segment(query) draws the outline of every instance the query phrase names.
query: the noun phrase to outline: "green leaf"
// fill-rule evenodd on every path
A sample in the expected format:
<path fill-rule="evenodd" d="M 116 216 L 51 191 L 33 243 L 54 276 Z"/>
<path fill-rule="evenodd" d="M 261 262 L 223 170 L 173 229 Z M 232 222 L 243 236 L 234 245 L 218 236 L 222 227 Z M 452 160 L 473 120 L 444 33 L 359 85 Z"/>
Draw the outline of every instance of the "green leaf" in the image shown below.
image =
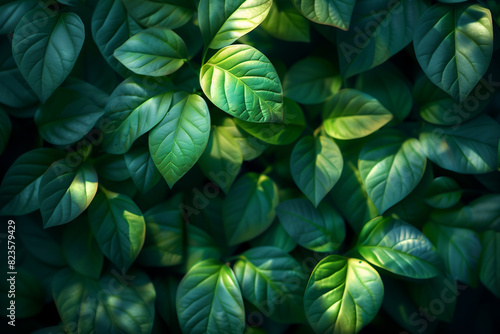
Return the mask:
<path fill-rule="evenodd" d="M 307 277 L 307 273 L 302 269 L 297 261 L 291 256 L 279 248 L 273 247 L 257 247 L 249 250 L 238 256 L 238 260 L 234 265 L 234 273 L 241 287 L 243 297 L 254 305 L 258 310 L 272 319 L 279 322 L 291 323 L 304 322 L 305 318 L 303 304 L 303 298 Z"/>
<path fill-rule="evenodd" d="M 488 69 L 493 54 L 493 30 L 491 12 L 480 5 L 467 3 L 453 6 L 436 4 L 423 14 L 415 31 L 414 43 L 417 59 L 429 79 L 436 85 L 452 96 L 456 101 L 463 101 L 476 85 Z"/>
<path fill-rule="evenodd" d="M 183 254 L 184 242 L 183 238 L 184 230 L 183 221 L 181 213 L 177 207 L 172 207 L 165 203 L 161 203 L 144 213 L 144 218 L 146 226 L 146 235 L 144 245 L 138 259 L 141 264 L 149 266 L 172 266 L 180 264 L 183 259 Z"/>
<path fill-rule="evenodd" d="M 290 68 L 285 77 L 283 87 L 285 96 L 301 104 L 317 104 L 323 102 L 336 93 L 340 89 L 342 82 L 338 71 L 331 62 L 319 57 L 308 57 L 298 61 Z"/>
<path fill-rule="evenodd" d="M 91 229 L 102 252 L 119 270 L 127 270 L 138 255 L 144 243 L 145 235 L 145 221 L 142 212 L 132 200 L 125 195 L 112 192 L 101 187 L 99 192 L 90 206 L 88 215 Z"/>
<path fill-rule="evenodd" d="M 210 125 L 210 116 L 207 105 L 204 99 L 198 95 L 179 92 L 174 94 L 170 109 L 163 119 L 149 134 L 149 148 L 155 164 L 160 172 L 167 182 L 170 188 L 193 166 L 202 154 L 205 149 L 209 139 Z"/>
<path fill-rule="evenodd" d="M 121 0 L 99 0 L 96 4 L 93 14 L 91 24 L 93 40 L 109 65 L 122 76 L 127 77 L 130 73 L 113 55 L 114 51 L 131 37 L 142 30 L 139 24 L 129 16 Z"/>
<path fill-rule="evenodd" d="M 481 244 L 478 235 L 473 231 L 468 229 L 448 227 L 436 224 L 429 223 L 424 226 L 423 231 L 428 238 L 436 247 L 437 251 L 444 262 L 447 270 L 453 278 L 474 287 L 477 285 L 479 270 L 479 259 L 481 252 Z"/>
<path fill-rule="evenodd" d="M 186 226 L 187 236 L 187 245 L 185 266 L 188 271 L 191 268 L 195 265 L 204 260 L 209 259 L 215 260 L 221 258 L 221 252 L 220 245 L 208 234 L 199 228 L 189 224 Z M 219 231 L 219 233 L 223 233 L 223 231 Z"/>
<path fill-rule="evenodd" d="M 256 122 L 280 122 L 283 117 L 283 94 L 279 77 L 269 59 L 256 49 L 247 45 L 232 45 L 220 50 L 202 66 L 200 76 L 200 84 L 205 94 L 216 106 L 229 114 L 245 121 Z"/>
<path fill-rule="evenodd" d="M 89 163 L 85 163 L 78 167 L 71 167 L 67 161 L 59 160 L 48 168 L 40 181 L 39 190 L 40 209 L 42 215 L 44 228 L 65 224 L 71 221 L 80 215 L 89 205 L 93 199 L 96 193 L 98 185 L 97 174 L 93 166 Z"/>
<path fill-rule="evenodd" d="M 8 143 L 11 133 L 12 129 L 12 125 L 9 117 L 7 113 L 0 107 L 0 155 L 2 154 L 6 147 Z"/>
<path fill-rule="evenodd" d="M 480 262 L 480 277 L 481 283 L 485 285 L 497 298 L 500 298 L 500 263 L 498 255 L 500 247 L 500 233 L 492 230 L 486 232 L 481 236 L 482 252 Z"/>
<path fill-rule="evenodd" d="M 252 160 L 259 156 L 268 148 L 269 144 L 266 143 L 256 138 L 245 131 L 236 125 L 233 118 L 228 117 L 224 117 L 220 125 L 222 127 L 229 131 L 239 146 L 241 150 L 244 161 Z"/>
<path fill-rule="evenodd" d="M 111 181 L 123 181 L 131 178 L 131 176 L 126 163 L 123 155 L 106 154 L 101 156 L 96 159 L 94 164 L 100 178 L 104 178 Z"/>
<path fill-rule="evenodd" d="M 100 128 L 104 135 L 103 142 L 103 147 L 108 153 L 117 154 L 122 154 L 128 152 L 134 141 L 157 125 L 164 118 L 172 104 L 173 93 L 171 91 L 173 87 L 169 79 L 160 79 L 141 77 L 130 77 L 121 83 L 114 91 L 109 99 L 105 109 L 104 121 Z"/>
<path fill-rule="evenodd" d="M 252 239 L 266 230 L 271 224 L 275 217 L 275 208 L 279 202 L 277 185 L 267 176 L 254 173 L 247 173 L 237 180 L 235 184 L 232 186 L 223 203 L 223 222 L 225 231 L 229 246 L 233 246 Z"/>
<path fill-rule="evenodd" d="M 424 126 L 419 138 L 426 156 L 433 162 L 445 169 L 464 174 L 480 174 L 496 170 L 497 169 L 498 149 L 500 134 L 500 125 L 488 116 L 482 115 L 456 127 L 441 127 L 429 125 Z"/>
<path fill-rule="evenodd" d="M 393 116 L 378 100 L 371 96 L 355 89 L 343 89 L 325 103 L 323 113 L 323 125 L 327 134 L 335 138 L 344 140 L 353 139 L 364 137 L 376 131 L 393 119 Z"/>
<path fill-rule="evenodd" d="M 291 42 L 310 42 L 310 30 L 309 23 L 292 4 L 291 1 L 285 0 L 277 0 L 274 1 L 266 18 L 260 26 L 268 33 L 274 37 L 283 40 Z"/>
<path fill-rule="evenodd" d="M 54 93 L 44 104 L 40 106 L 35 115 L 35 119 L 40 135 L 48 142 L 55 145 L 68 145 L 76 142 L 81 139 L 93 128 L 97 121 L 104 113 L 102 109 L 97 106 L 88 98 L 73 90 L 65 88 L 59 88 Z"/>
<path fill-rule="evenodd" d="M 360 153 L 358 162 L 359 172 L 368 195 L 380 213 L 384 213 L 389 208 L 403 199 L 418 185 L 424 173 L 426 165 L 426 158 L 423 153 L 421 146 L 418 140 L 414 138 L 407 139 L 401 132 L 389 131 L 384 134 L 370 141 L 365 145 Z"/>
<path fill-rule="evenodd" d="M 80 274 L 91 278 L 98 279 L 100 276 L 103 265 L 103 260 L 104 258 L 97 244 L 88 224 L 87 219 L 77 219 L 74 223 L 66 225 L 62 238 L 62 251 L 66 260 L 74 271 Z"/>
<path fill-rule="evenodd" d="M 306 126 L 305 117 L 299 105 L 293 101 L 285 97 L 283 107 L 284 105 L 283 113 L 284 111 L 283 121 L 280 123 L 253 123 L 234 118 L 234 121 L 237 125 L 248 133 L 264 142 L 274 145 L 287 145 L 293 143 L 301 134 Z"/>
<path fill-rule="evenodd" d="M 143 75 L 154 76 L 163 76 L 171 74 L 180 68 L 187 60 L 187 49 L 185 43 L 176 33 L 169 29 L 160 27 L 154 27 L 145 30 L 130 38 L 122 45 L 114 51 L 114 56 L 125 66 L 134 73 Z"/>
<path fill-rule="evenodd" d="M 272 0 L 201 0 L 198 9 L 198 20 L 204 43 L 206 48 L 219 49 L 231 44 L 239 38 L 245 35 L 254 29 L 265 19 L 268 14 L 272 4 Z"/>
<path fill-rule="evenodd" d="M 419 18 L 428 6 L 426 1 L 402 0 L 397 0 L 389 2 L 385 0 L 357 0 L 353 13 L 350 26 L 348 31 L 339 31 L 337 35 L 337 45 L 341 76 L 347 78 L 366 71 L 381 64 L 410 44 L 413 39 L 413 33 Z"/>
<path fill-rule="evenodd" d="M 178 287 L 176 300 L 177 312 L 183 333 L 188 334 L 200 334 L 205 333 L 209 334 L 228 333 L 232 333 L 236 334 L 243 333 L 245 328 L 245 314 L 242 296 L 239 285 L 231 268 L 213 259 L 209 259 L 199 263 L 192 268 L 182 280 Z"/>
<path fill-rule="evenodd" d="M 276 211 L 281 224 L 290 236 L 301 246 L 316 252 L 332 252 L 339 249 L 346 235 L 344 220 L 332 207 L 325 203 L 321 203 L 317 209 L 307 199 L 292 199 L 281 203 L 277 206 Z"/>
<path fill-rule="evenodd" d="M 190 1 L 176 0 L 163 0 L 159 1 L 143 0 L 122 0 L 128 11 L 133 18 L 142 25 L 148 27 L 160 26 L 163 27 L 173 29 L 180 27 L 187 23 L 192 17 L 194 10 L 193 6 L 190 5 Z"/>
<path fill-rule="evenodd" d="M 124 156 L 125 164 L 135 185 L 144 193 L 145 193 L 157 184 L 161 179 L 161 175 L 156 167 L 147 147 L 142 146 L 127 152 Z"/>
<path fill-rule="evenodd" d="M 16 26 L 12 42 L 12 48 L 13 56 L 23 76 L 43 103 L 51 96 L 55 89 L 61 85 L 73 68 L 84 42 L 85 34 L 84 26 L 79 16 L 73 13 L 64 13 L 60 14 L 43 8 L 36 8 L 25 14 Z"/>
<path fill-rule="evenodd" d="M 243 160 L 241 149 L 236 141 L 229 132 L 224 127 L 216 126 L 213 127 L 205 150 L 201 156 L 198 164 L 205 175 L 207 177 L 226 193 L 227 193 L 239 173 Z"/>
<path fill-rule="evenodd" d="M 304 306 L 308 322 L 316 333 L 357 333 L 373 319 L 380 309 L 384 294 L 384 286 L 378 273 L 370 265 L 363 261 L 338 255 L 330 255 L 319 262 L 313 271 L 307 285 L 304 297 Z"/>
<path fill-rule="evenodd" d="M 356 0 L 293 0 L 294 4 L 303 15 L 310 20 L 316 23 L 337 27 L 343 30 L 348 30 L 350 25 L 351 18 L 355 6 Z"/>
<path fill-rule="evenodd" d="M 285 252 L 289 252 L 293 250 L 297 245 L 297 244 L 289 235 L 285 230 L 278 220 L 275 220 L 273 224 L 266 231 L 266 232 L 250 242 L 252 247 L 266 246 L 270 246 L 279 248 Z"/>
<path fill-rule="evenodd" d="M 448 177 L 443 176 L 437 178 L 433 180 L 427 191 L 425 199 L 424 199 L 427 204 L 435 208 L 443 209 L 451 207 L 458 203 L 463 192 L 460 188 L 456 181 Z"/>
<path fill-rule="evenodd" d="M 359 237 L 358 246 L 359 253 L 368 261 L 377 266 L 399 275 L 417 279 L 422 279 L 434 277 L 441 273 L 441 262 L 435 248 L 432 244 L 422 232 L 413 226 L 401 220 L 390 217 L 377 217 L 366 223 Z"/>
<path fill-rule="evenodd" d="M 8 34 L 14 31 L 17 25 L 25 14 L 32 9 L 38 5 L 37 0 L 21 0 L 19 1 L 13 1 L 0 5 L 0 35 Z"/>

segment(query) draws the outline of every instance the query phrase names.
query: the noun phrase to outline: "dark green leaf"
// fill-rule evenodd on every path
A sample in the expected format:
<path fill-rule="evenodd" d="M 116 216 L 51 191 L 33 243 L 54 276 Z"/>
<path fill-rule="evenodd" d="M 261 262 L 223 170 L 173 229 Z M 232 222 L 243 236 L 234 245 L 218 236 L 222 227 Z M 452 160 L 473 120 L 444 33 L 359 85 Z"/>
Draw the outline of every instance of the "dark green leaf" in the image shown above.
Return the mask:
<path fill-rule="evenodd" d="M 428 190 L 425 198 L 425 202 L 429 205 L 435 208 L 443 209 L 451 207 L 459 202 L 462 192 L 462 191 L 456 181 L 448 177 L 442 176 L 444 177 L 439 177 L 433 180 Z"/>
<path fill-rule="evenodd" d="M 293 42 L 310 42 L 310 32 L 309 23 L 292 4 L 291 1 L 285 0 L 275 0 L 265 20 L 262 22 L 261 27 L 268 33 L 274 37 L 283 40 Z"/>
<path fill-rule="evenodd" d="M 491 230 L 484 233 L 481 238 L 482 252 L 480 262 L 480 281 L 498 298 L 500 298 L 500 263 L 498 255 L 500 247 L 500 233 L 492 230 Z"/>
<path fill-rule="evenodd" d="M 275 220 L 273 224 L 269 228 L 266 232 L 250 242 L 253 247 L 266 246 L 270 246 L 279 248 L 285 252 L 289 252 L 293 250 L 297 245 L 297 244 L 289 235 L 285 230 L 278 220 Z"/>
<path fill-rule="evenodd" d="M 225 117 L 221 123 L 220 126 L 224 128 L 229 131 L 234 139 L 235 139 L 241 150 L 244 161 L 252 160 L 261 155 L 268 147 L 270 145 L 252 136 L 248 133 L 236 125 L 233 118 Z"/>
<path fill-rule="evenodd" d="M 34 8 L 37 4 L 37 0 L 22 0 L 18 1 L 14 1 L 8 2 L 0 6 L 0 35 L 8 34 L 9 33 L 14 32 L 16 26 L 24 15 L 29 11 Z"/>
<path fill-rule="evenodd" d="M 161 175 L 156 167 L 147 147 L 139 147 L 128 152 L 124 155 L 125 164 L 134 183 L 141 191 L 145 193 L 157 184 L 161 179 Z"/>
<path fill-rule="evenodd" d="M 194 11 L 194 7 L 190 5 L 191 1 L 177 0 L 163 0 L 159 1 L 143 0 L 122 0 L 131 16 L 138 22 L 144 26 L 149 27 L 159 26 L 172 29 L 180 27 L 187 23 L 191 18 Z"/>

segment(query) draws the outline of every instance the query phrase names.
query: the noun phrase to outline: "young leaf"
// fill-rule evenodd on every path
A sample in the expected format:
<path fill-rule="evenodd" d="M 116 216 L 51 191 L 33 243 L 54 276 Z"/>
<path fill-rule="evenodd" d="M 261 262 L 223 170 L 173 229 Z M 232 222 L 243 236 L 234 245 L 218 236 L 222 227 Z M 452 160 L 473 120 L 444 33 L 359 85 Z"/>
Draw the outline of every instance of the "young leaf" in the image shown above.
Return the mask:
<path fill-rule="evenodd" d="M 283 40 L 293 42 L 310 42 L 310 27 L 308 20 L 303 17 L 292 4 L 290 0 L 274 0 L 270 10 L 266 18 L 260 26 L 268 33 L 274 37 Z"/>
<path fill-rule="evenodd" d="M 343 30 L 348 30 L 355 5 L 356 0 L 293 0 L 294 4 L 303 15 L 310 20 L 316 23 L 337 27 Z"/>
<path fill-rule="evenodd" d="M 131 150 L 124 155 L 125 164 L 135 185 L 144 193 L 145 193 L 157 184 L 161 179 L 161 175 L 156 167 L 147 147 L 142 146 Z"/>
<path fill-rule="evenodd" d="M 245 314 L 242 296 L 239 285 L 231 268 L 213 259 L 209 259 L 199 263 L 192 268 L 181 281 L 177 290 L 176 305 L 180 325 L 184 334 L 203 334 L 231 333 L 238 334 L 243 333 L 245 328 Z"/>
<path fill-rule="evenodd" d="M 448 227 L 431 223 L 424 225 L 423 232 L 436 247 L 438 253 L 443 260 L 448 271 L 453 278 L 474 287 L 477 285 L 479 270 L 479 259 L 481 252 L 481 244 L 478 235 L 473 231 L 468 229 Z"/>
<path fill-rule="evenodd" d="M 348 31 L 338 31 L 337 38 L 337 45 L 341 76 L 347 78 L 366 71 L 381 64 L 407 46 L 413 39 L 413 33 L 419 18 L 428 6 L 426 1 L 402 0 L 389 1 L 385 0 L 357 0 L 352 17 L 350 26 Z"/>
<path fill-rule="evenodd" d="M 343 89 L 324 104 L 323 119 L 323 125 L 327 134 L 337 139 L 354 139 L 364 137 L 376 131 L 393 119 L 393 116 L 378 100 L 371 96 L 355 89 Z"/>
<path fill-rule="evenodd" d="M 206 176 L 226 193 L 227 193 L 239 173 L 243 160 L 241 149 L 236 141 L 229 132 L 224 127 L 216 126 L 212 128 L 206 149 L 201 156 L 198 163 L 202 171 Z"/>
<path fill-rule="evenodd" d="M 210 130 L 210 116 L 207 105 L 204 99 L 198 95 L 179 92 L 174 94 L 171 108 L 163 119 L 149 134 L 149 149 L 154 162 L 160 172 L 168 184 L 170 188 L 195 164 L 205 149 L 208 142 Z"/>
<path fill-rule="evenodd" d="M 160 27 L 154 27 L 145 30 L 127 40 L 124 44 L 114 51 L 114 55 L 123 65 L 136 74 L 152 76 L 163 76 L 171 74 L 180 68 L 187 60 L 187 49 L 185 43 L 176 33 L 169 29 Z"/>
<path fill-rule="evenodd" d="M 316 104 L 321 103 L 339 91 L 342 83 L 341 78 L 337 70 L 331 62 L 319 57 L 307 57 L 293 64 L 287 73 L 284 80 L 283 88 L 285 96 L 301 104 Z"/>
<path fill-rule="evenodd" d="M 13 56 L 23 76 L 43 103 L 51 96 L 55 89 L 61 85 L 73 68 L 84 42 L 85 34 L 84 26 L 79 16 L 74 13 L 64 13 L 60 14 L 43 8 L 35 8 L 24 15 L 16 27 L 12 42 L 12 48 Z"/>
<path fill-rule="evenodd" d="M 255 28 L 265 19 L 272 5 L 272 0 L 201 0 L 198 9 L 198 19 L 204 42 L 206 48 L 219 49 L 229 45 Z"/>
<path fill-rule="evenodd" d="M 12 125 L 9 117 L 7 113 L 0 107 L 0 155 L 1 155 L 6 147 L 9 140 L 12 129 Z"/>
<path fill-rule="evenodd" d="M 437 178 L 433 180 L 427 191 L 426 197 L 424 199 L 427 204 L 435 208 L 443 209 L 451 207 L 458 203 L 463 192 L 460 188 L 456 181 L 448 177 L 443 176 Z"/>
<path fill-rule="evenodd" d="M 277 206 L 276 211 L 281 224 L 290 236 L 301 246 L 316 252 L 330 252 L 338 250 L 346 235 L 344 220 L 332 207 L 325 203 L 321 203 L 317 209 L 306 199 L 292 199 L 281 203 Z"/>
<path fill-rule="evenodd" d="M 422 279 L 434 277 L 441 273 L 441 262 L 437 253 L 433 245 L 421 231 L 409 224 L 401 220 L 390 217 L 376 217 L 365 225 L 359 237 L 358 246 L 359 253 L 368 261 L 377 266 L 399 275 L 417 279 Z"/>
<path fill-rule="evenodd" d="M 82 138 L 92 129 L 99 118 L 103 115 L 104 111 L 93 103 L 90 99 L 71 89 L 63 88 L 58 88 L 46 103 L 42 104 L 37 111 L 34 118 L 41 136 L 50 143 L 56 145 L 68 145 L 76 142 Z"/>
<path fill-rule="evenodd" d="M 190 4 L 191 1 L 175 0 L 163 0 L 159 1 L 143 0 L 122 0 L 127 10 L 134 19 L 142 25 L 148 27 L 160 26 L 166 28 L 175 29 L 182 26 L 188 22 L 192 17 L 194 9 Z"/>
<path fill-rule="evenodd" d="M 224 201 L 223 206 L 223 222 L 229 246 L 233 246 L 252 239 L 267 229 L 271 224 L 275 216 L 275 208 L 279 202 L 277 185 L 267 175 L 259 175 L 255 173 L 247 173 L 240 178 L 231 188 Z"/>
<path fill-rule="evenodd" d="M 234 265 L 234 273 L 241 287 L 242 293 L 244 298 L 249 301 L 264 314 L 269 314 L 271 319 L 281 322 L 290 323 L 303 322 L 305 318 L 303 304 L 303 298 L 307 277 L 307 273 L 302 269 L 297 261 L 291 256 L 279 248 L 273 247 L 257 247 L 249 250 L 238 256 L 238 260 Z"/>
<path fill-rule="evenodd" d="M 480 281 L 498 298 L 500 298 L 500 263 L 498 255 L 498 249 L 500 249 L 500 233 L 496 231 L 491 230 L 486 232 L 481 236 L 482 252 L 480 262 Z"/>
<path fill-rule="evenodd" d="M 500 136 L 500 125 L 488 116 L 482 115 L 456 127 L 440 127 L 428 125 L 424 126 L 419 138 L 425 153 L 428 158 L 439 166 L 445 169 L 464 174 L 480 174 L 496 170 L 499 140 Z"/>
<path fill-rule="evenodd" d="M 128 152 L 134 141 L 157 125 L 164 118 L 172 104 L 173 93 L 170 91 L 174 88 L 169 79 L 160 78 L 156 79 L 141 77 L 129 77 L 118 86 L 113 92 L 106 105 L 104 117 L 105 121 L 101 127 L 104 136 L 103 141 L 103 147 L 108 153 L 117 154 L 122 154 Z"/>
<path fill-rule="evenodd" d="M 493 30 L 491 14 L 489 10 L 477 4 L 470 3 L 452 6 L 436 4 L 423 14 L 415 31 L 415 50 L 418 61 L 429 79 L 436 85 L 445 91 L 458 101 L 463 101 L 476 85 L 487 70 L 493 53 Z"/>
<path fill-rule="evenodd" d="M 135 203 L 128 196 L 109 191 L 101 187 L 99 192 L 90 206 L 88 216 L 92 231 L 103 254 L 120 270 L 127 270 L 138 255 L 143 245 L 145 236 L 145 222 L 142 213 Z"/>
<path fill-rule="evenodd" d="M 280 122 L 283 117 L 283 94 L 280 80 L 272 64 L 259 50 L 247 45 L 232 45 L 220 50 L 202 66 L 200 76 L 200 84 L 207 97 L 218 107 L 229 114 L 245 121 L 256 122 Z"/>
<path fill-rule="evenodd" d="M 93 166 L 87 162 L 78 167 L 71 167 L 65 160 L 59 160 L 47 170 L 41 179 L 39 189 L 40 210 L 42 215 L 44 228 L 65 224 L 71 221 L 81 214 L 89 205 L 93 199 L 96 193 L 98 185 L 97 174 Z"/>
<path fill-rule="evenodd" d="M 299 140 L 295 145 L 290 158 L 290 171 L 295 182 L 300 189 L 316 207 L 330 190 L 331 190 L 340 177 L 343 167 L 343 159 L 339 147 L 332 139 L 325 136 L 307 136 Z"/>
<path fill-rule="evenodd" d="M 378 273 L 366 262 L 352 258 L 348 258 L 338 255 L 330 255 L 319 262 L 312 273 L 306 288 L 304 296 L 304 306 L 308 322 L 316 333 L 357 333 L 373 319 L 381 307 L 384 294 L 384 286 Z"/>
<path fill-rule="evenodd" d="M 391 131 L 382 136 L 376 138 L 367 143 L 360 152 L 358 163 L 359 168 L 359 172 L 368 195 L 373 202 L 380 213 L 384 213 L 389 208 L 403 199 L 418 185 L 424 173 L 426 165 L 426 158 L 423 153 L 421 146 L 417 139 L 412 138 L 408 139 L 401 133 Z"/>

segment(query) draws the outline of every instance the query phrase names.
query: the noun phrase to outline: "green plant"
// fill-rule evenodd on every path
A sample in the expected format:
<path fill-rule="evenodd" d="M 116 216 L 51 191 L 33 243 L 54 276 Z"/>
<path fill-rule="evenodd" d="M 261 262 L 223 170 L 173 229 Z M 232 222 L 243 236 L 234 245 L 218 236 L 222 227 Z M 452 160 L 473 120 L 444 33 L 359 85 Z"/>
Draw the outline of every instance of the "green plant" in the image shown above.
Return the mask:
<path fill-rule="evenodd" d="M 0 213 L 9 224 L 16 222 L 16 326 L 27 333 L 275 333 L 440 332 L 456 330 L 485 333 L 498 326 L 500 287 L 500 113 L 497 50 L 500 7 L 496 1 L 430 0 L 176 0 L 149 1 L 128 0 L 20 1 L 0 2 L 0 148 L 3 180 L 0 187 Z M 2 294 L 10 290 L 4 279 Z"/>

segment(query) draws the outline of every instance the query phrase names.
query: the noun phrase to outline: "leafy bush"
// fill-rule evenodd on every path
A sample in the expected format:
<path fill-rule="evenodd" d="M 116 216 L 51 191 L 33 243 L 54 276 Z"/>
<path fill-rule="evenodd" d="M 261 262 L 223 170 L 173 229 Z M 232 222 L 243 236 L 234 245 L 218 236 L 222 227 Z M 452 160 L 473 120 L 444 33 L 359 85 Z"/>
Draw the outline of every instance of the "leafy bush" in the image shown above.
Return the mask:
<path fill-rule="evenodd" d="M 489 332 L 499 325 L 500 271 L 500 150 L 500 76 L 497 56 L 500 7 L 496 1 L 428 0 L 193 0 L 73 0 L 55 2 L 22 0 L 1 2 L 0 11 L 0 145 L 3 180 L 0 187 L 1 216 L 16 223 L 16 295 L 16 327 L 23 332 L 50 333 L 349 333 L 379 331 L 386 333 Z M 10 289 L 3 280 L 2 293 Z"/>

